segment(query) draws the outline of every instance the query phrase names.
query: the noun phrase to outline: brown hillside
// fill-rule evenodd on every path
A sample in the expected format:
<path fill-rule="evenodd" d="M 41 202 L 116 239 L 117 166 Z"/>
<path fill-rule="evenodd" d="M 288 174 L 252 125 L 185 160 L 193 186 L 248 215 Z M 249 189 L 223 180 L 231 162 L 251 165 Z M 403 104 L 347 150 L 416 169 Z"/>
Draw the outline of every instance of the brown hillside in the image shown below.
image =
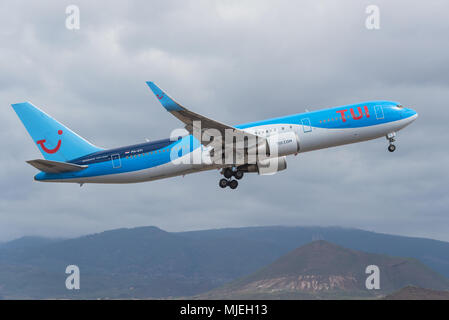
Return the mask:
<path fill-rule="evenodd" d="M 449 290 L 449 280 L 431 270 L 415 259 L 393 257 L 350 250 L 325 241 L 316 241 L 300 247 L 285 255 L 266 267 L 249 276 L 233 282 L 225 286 L 202 295 L 202 298 L 226 299 L 243 298 L 271 299 L 284 298 L 299 299 L 371 297 L 384 295 L 409 285 L 440 290 Z M 380 290 L 366 290 L 365 282 L 368 275 L 364 271 L 368 265 L 377 265 L 380 270 Z"/>

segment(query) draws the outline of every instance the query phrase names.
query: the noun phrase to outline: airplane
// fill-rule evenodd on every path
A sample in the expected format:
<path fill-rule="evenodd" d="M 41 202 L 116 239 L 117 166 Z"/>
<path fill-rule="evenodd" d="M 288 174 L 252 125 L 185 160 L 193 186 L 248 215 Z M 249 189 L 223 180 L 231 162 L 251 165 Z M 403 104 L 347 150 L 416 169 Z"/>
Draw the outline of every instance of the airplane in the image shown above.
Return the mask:
<path fill-rule="evenodd" d="M 117 184 L 143 182 L 184 175 L 207 170 L 218 169 L 223 176 L 219 181 L 220 188 L 237 188 L 239 180 L 247 173 L 274 174 L 287 168 L 286 156 L 385 137 L 389 143 L 388 151 L 393 152 L 397 148 L 394 144 L 396 133 L 418 118 L 417 112 L 394 101 L 371 101 L 302 113 L 232 126 L 214 120 L 191 111 L 178 103 L 153 82 L 148 80 L 147 84 L 163 107 L 185 125 L 184 133 L 165 139 L 110 149 L 97 147 L 39 109 L 29 102 L 11 104 L 14 110 L 44 157 L 26 162 L 41 171 L 33 179 L 42 182 L 70 182 L 82 185 L 86 183 L 102 183 Z M 206 129 L 213 129 L 216 134 L 225 136 L 228 130 L 252 138 L 256 138 L 257 144 L 247 143 L 237 151 L 236 143 L 218 139 L 216 145 L 220 145 L 225 149 L 213 148 L 194 132 L 199 122 Z M 243 153 L 248 156 L 250 150 L 256 150 L 256 155 L 264 155 L 251 162 L 219 161 L 211 161 L 212 158 L 223 160 L 226 151 Z M 209 161 L 183 161 L 195 156 Z M 272 155 L 269 150 L 276 150 Z"/>

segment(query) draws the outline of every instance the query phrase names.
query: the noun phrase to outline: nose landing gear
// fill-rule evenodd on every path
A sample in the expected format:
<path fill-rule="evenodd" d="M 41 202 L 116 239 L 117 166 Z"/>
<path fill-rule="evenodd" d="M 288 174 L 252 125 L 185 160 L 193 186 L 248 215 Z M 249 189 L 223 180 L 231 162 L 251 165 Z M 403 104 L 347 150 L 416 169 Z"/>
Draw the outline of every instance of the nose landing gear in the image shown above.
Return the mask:
<path fill-rule="evenodd" d="M 220 179 L 219 184 L 220 188 L 225 188 L 228 186 L 232 189 L 236 189 L 238 185 L 238 181 L 236 181 L 242 179 L 244 175 L 244 171 L 240 170 L 234 170 L 231 168 L 224 168 L 221 173 L 222 173 L 225 178 Z M 238 180 L 234 180 L 233 181 L 232 177 L 236 177 L 234 178 Z"/>
<path fill-rule="evenodd" d="M 390 152 L 394 152 L 396 150 L 396 146 L 392 143 L 395 142 L 396 133 L 394 132 L 393 132 L 386 135 L 386 138 L 389 142 L 388 151 Z"/>

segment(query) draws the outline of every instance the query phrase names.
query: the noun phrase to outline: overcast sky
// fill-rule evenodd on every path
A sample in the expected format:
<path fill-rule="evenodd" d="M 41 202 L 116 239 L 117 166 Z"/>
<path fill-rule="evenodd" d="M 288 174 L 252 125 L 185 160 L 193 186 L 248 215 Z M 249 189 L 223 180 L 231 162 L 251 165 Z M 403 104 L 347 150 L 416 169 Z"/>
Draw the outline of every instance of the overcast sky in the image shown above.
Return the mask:
<path fill-rule="evenodd" d="M 0 242 L 26 235 L 69 237 L 115 228 L 154 225 L 169 231 L 261 225 L 307 225 L 355 227 L 380 232 L 433 238 L 449 241 L 448 151 L 449 79 L 449 3 L 445 1 L 420 1 L 411 5 L 409 1 L 210 1 L 13 1 L 0 1 L 0 148 Z M 395 100 L 418 111 L 419 119 L 398 134 L 396 153 L 388 153 L 386 138 L 288 157 L 288 170 L 273 176 L 246 175 L 236 190 L 218 188 L 219 173 L 215 171 L 145 183 L 126 185 L 85 185 L 40 183 L 32 181 L 37 170 L 24 162 L 42 157 L 11 107 L 11 103 L 30 101 L 93 143 L 106 148 L 168 137 L 172 129 L 181 127 L 181 123 L 161 107 L 145 84 L 148 79 L 154 81 L 181 103 L 194 111 L 231 125 L 339 105 L 375 99 Z M 65 27 L 66 5 L 77 4 L 80 10 L 80 30 L 69 30 Z M 365 26 L 366 6 L 376 4 L 380 10 L 380 30 L 368 30 Z"/>

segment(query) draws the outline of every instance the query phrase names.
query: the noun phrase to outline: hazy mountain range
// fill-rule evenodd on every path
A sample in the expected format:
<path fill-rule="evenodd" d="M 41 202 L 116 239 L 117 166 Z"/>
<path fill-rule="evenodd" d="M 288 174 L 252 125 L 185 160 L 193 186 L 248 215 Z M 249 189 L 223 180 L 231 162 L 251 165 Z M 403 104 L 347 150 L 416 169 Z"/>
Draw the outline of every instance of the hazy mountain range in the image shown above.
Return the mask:
<path fill-rule="evenodd" d="M 353 229 L 312 227 L 275 227 L 236 228 L 172 233 L 152 227 L 113 230 L 72 239 L 48 239 L 36 237 L 26 237 L 0 245 L 0 295 L 4 298 L 160 298 L 193 296 L 205 293 L 255 273 L 292 251 L 315 240 L 325 240 L 344 248 L 375 254 L 417 259 L 420 263 L 449 278 L 449 243 L 435 240 L 389 235 Z M 65 288 L 65 267 L 71 264 L 79 266 L 81 273 L 81 290 L 71 292 Z M 328 266 L 329 270 L 340 266 L 333 264 Z M 427 288 L 434 288 L 430 279 Z"/>

